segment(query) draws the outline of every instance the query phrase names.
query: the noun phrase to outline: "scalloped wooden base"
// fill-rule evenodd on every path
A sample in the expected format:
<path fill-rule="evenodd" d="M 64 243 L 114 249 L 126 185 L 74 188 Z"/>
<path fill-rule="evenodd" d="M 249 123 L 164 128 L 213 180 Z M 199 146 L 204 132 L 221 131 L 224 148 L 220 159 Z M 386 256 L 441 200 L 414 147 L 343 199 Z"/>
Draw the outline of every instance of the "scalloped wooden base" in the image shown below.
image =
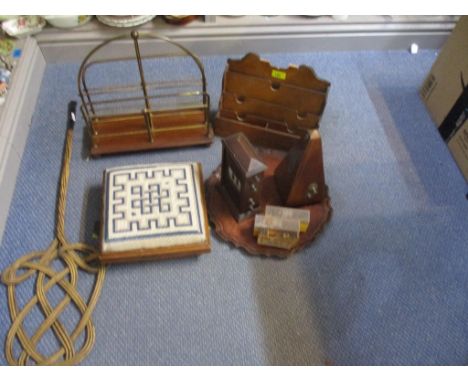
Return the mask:
<path fill-rule="evenodd" d="M 253 235 L 254 216 L 248 218 L 238 223 L 231 213 L 229 208 L 219 187 L 221 176 L 221 167 L 219 166 L 211 175 L 206 182 L 205 187 L 207 198 L 207 207 L 210 221 L 214 224 L 215 232 L 224 240 L 230 242 L 237 247 L 241 248 L 251 255 L 260 255 L 284 258 L 289 256 L 296 252 L 313 241 L 315 237 L 319 234 L 331 217 L 332 209 L 328 195 L 322 202 L 300 207 L 307 208 L 310 212 L 310 223 L 307 231 L 301 234 L 299 242 L 293 249 L 289 250 L 258 245 L 257 240 Z M 266 204 L 277 205 L 281 205 L 281 200 L 277 191 L 273 175 L 275 169 L 285 154 L 283 152 L 258 149 L 263 162 L 267 164 L 268 168 L 266 172 L 262 190 L 261 201 L 262 211 Z"/>

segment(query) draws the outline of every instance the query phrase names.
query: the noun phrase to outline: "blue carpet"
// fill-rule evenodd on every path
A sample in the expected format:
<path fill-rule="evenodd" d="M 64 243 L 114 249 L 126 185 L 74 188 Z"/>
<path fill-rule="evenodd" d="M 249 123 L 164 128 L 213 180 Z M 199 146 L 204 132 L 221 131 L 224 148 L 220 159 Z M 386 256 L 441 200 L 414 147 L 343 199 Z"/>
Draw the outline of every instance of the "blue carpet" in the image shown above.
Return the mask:
<path fill-rule="evenodd" d="M 109 267 L 104 288 L 93 317 L 96 328 L 96 345 L 83 364 L 236 364 L 435 365 L 468 364 L 468 203 L 465 198 L 466 184 L 418 96 L 418 89 L 436 56 L 436 51 L 423 51 L 416 55 L 397 52 L 331 52 L 304 54 L 265 55 L 274 65 L 305 64 L 314 67 L 318 75 L 333 83 L 321 127 L 323 140 L 326 178 L 334 209 L 332 220 L 318 239 L 306 250 L 286 260 L 279 260 L 250 257 L 213 236 L 211 254 L 194 259 L 114 266 Z M 65 128 L 67 103 L 77 97 L 76 80 L 78 64 L 47 65 L 0 252 L 0 270 L 28 251 L 45 248 L 54 236 L 54 212 Z M 99 214 L 102 171 L 107 167 L 141 163 L 200 160 L 206 178 L 220 161 L 221 145 L 218 137 L 210 148 L 191 148 L 88 160 L 83 121 L 80 116 L 76 127 L 66 222 L 69 239 L 92 242 L 91 233 Z M 217 107 L 226 56 L 203 57 L 213 109 Z M 6 287 L 0 287 L 0 342 L 4 342 L 10 322 L 7 310 Z M 40 311 L 36 309 L 26 322 L 27 331 L 32 331 L 41 321 Z M 176 75 L 186 70 L 185 64 L 170 62 L 166 73 Z M 38 347 L 48 353 L 53 349 L 51 339 L 46 337 Z M 96 81 L 112 75 L 102 68 L 96 71 Z M 90 286 L 91 277 L 82 277 L 83 291 Z M 116 78 L 126 79 L 130 68 L 125 68 Z M 0 363 L 7 363 L 1 351 Z M 75 319 L 71 312 L 68 325 Z M 51 293 L 51 300 L 60 295 Z"/>

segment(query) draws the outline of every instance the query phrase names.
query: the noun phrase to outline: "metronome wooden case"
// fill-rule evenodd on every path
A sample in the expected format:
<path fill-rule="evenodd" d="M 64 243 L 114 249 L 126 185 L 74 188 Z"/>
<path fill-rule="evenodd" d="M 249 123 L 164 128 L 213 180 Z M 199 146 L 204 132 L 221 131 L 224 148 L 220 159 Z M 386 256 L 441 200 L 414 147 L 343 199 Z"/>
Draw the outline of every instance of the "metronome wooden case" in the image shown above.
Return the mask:
<path fill-rule="evenodd" d="M 183 46 L 165 37 L 150 33 L 133 31 L 129 34 L 120 35 L 105 41 L 94 48 L 83 61 L 78 76 L 78 88 L 82 103 L 81 107 L 89 132 L 91 143 L 91 156 L 126 152 L 198 145 L 208 145 L 212 142 L 213 134 L 209 119 L 210 98 L 207 92 L 206 80 L 203 66 L 199 58 Z M 175 80 L 145 77 L 145 61 L 155 60 L 184 55 L 192 60 L 199 73 L 199 78 L 182 78 Z M 106 65 L 111 72 L 116 63 L 128 62 L 133 59 L 137 63 L 136 70 L 137 83 L 124 85 L 113 83 L 100 86 L 90 87 L 87 80 L 87 72 L 95 65 Z M 117 52 L 121 41 L 132 39 L 134 47 L 134 56 L 117 58 L 109 60 L 100 60 L 94 56 L 104 47 L 114 44 Z M 168 54 L 144 55 L 140 52 L 140 40 L 164 42 L 176 48 L 177 53 Z M 118 75 L 108 76 L 115 81 Z"/>
<path fill-rule="evenodd" d="M 306 205 L 320 202 L 325 198 L 327 190 L 326 191 L 322 147 L 320 135 L 318 129 L 310 130 L 300 141 L 287 152 L 284 158 L 279 164 L 275 171 L 274 176 L 278 192 L 284 205 L 292 207 Z"/>

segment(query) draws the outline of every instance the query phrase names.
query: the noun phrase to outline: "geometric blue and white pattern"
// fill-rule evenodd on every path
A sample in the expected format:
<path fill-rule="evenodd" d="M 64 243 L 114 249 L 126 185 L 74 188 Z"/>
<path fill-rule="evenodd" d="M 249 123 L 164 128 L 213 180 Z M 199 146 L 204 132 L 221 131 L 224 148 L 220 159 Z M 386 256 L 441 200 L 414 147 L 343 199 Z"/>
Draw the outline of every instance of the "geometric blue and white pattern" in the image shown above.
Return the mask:
<path fill-rule="evenodd" d="M 102 252 L 115 252 L 149 248 L 169 247 L 174 245 L 198 243 L 205 240 L 205 221 L 204 204 L 201 199 L 198 168 L 197 162 L 189 163 L 169 163 L 161 164 L 129 166 L 107 169 L 105 173 L 104 206 L 104 229 L 102 241 Z"/>

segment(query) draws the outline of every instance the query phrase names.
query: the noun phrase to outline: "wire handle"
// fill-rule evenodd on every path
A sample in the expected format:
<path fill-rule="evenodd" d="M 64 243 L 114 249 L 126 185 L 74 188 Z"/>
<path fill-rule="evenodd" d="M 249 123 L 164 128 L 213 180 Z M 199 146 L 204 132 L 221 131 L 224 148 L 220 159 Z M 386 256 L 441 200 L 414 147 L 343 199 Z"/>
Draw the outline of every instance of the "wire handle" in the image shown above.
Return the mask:
<path fill-rule="evenodd" d="M 73 129 L 76 121 L 76 114 L 77 102 L 75 101 L 70 101 L 68 105 L 68 112 L 67 129 Z"/>

